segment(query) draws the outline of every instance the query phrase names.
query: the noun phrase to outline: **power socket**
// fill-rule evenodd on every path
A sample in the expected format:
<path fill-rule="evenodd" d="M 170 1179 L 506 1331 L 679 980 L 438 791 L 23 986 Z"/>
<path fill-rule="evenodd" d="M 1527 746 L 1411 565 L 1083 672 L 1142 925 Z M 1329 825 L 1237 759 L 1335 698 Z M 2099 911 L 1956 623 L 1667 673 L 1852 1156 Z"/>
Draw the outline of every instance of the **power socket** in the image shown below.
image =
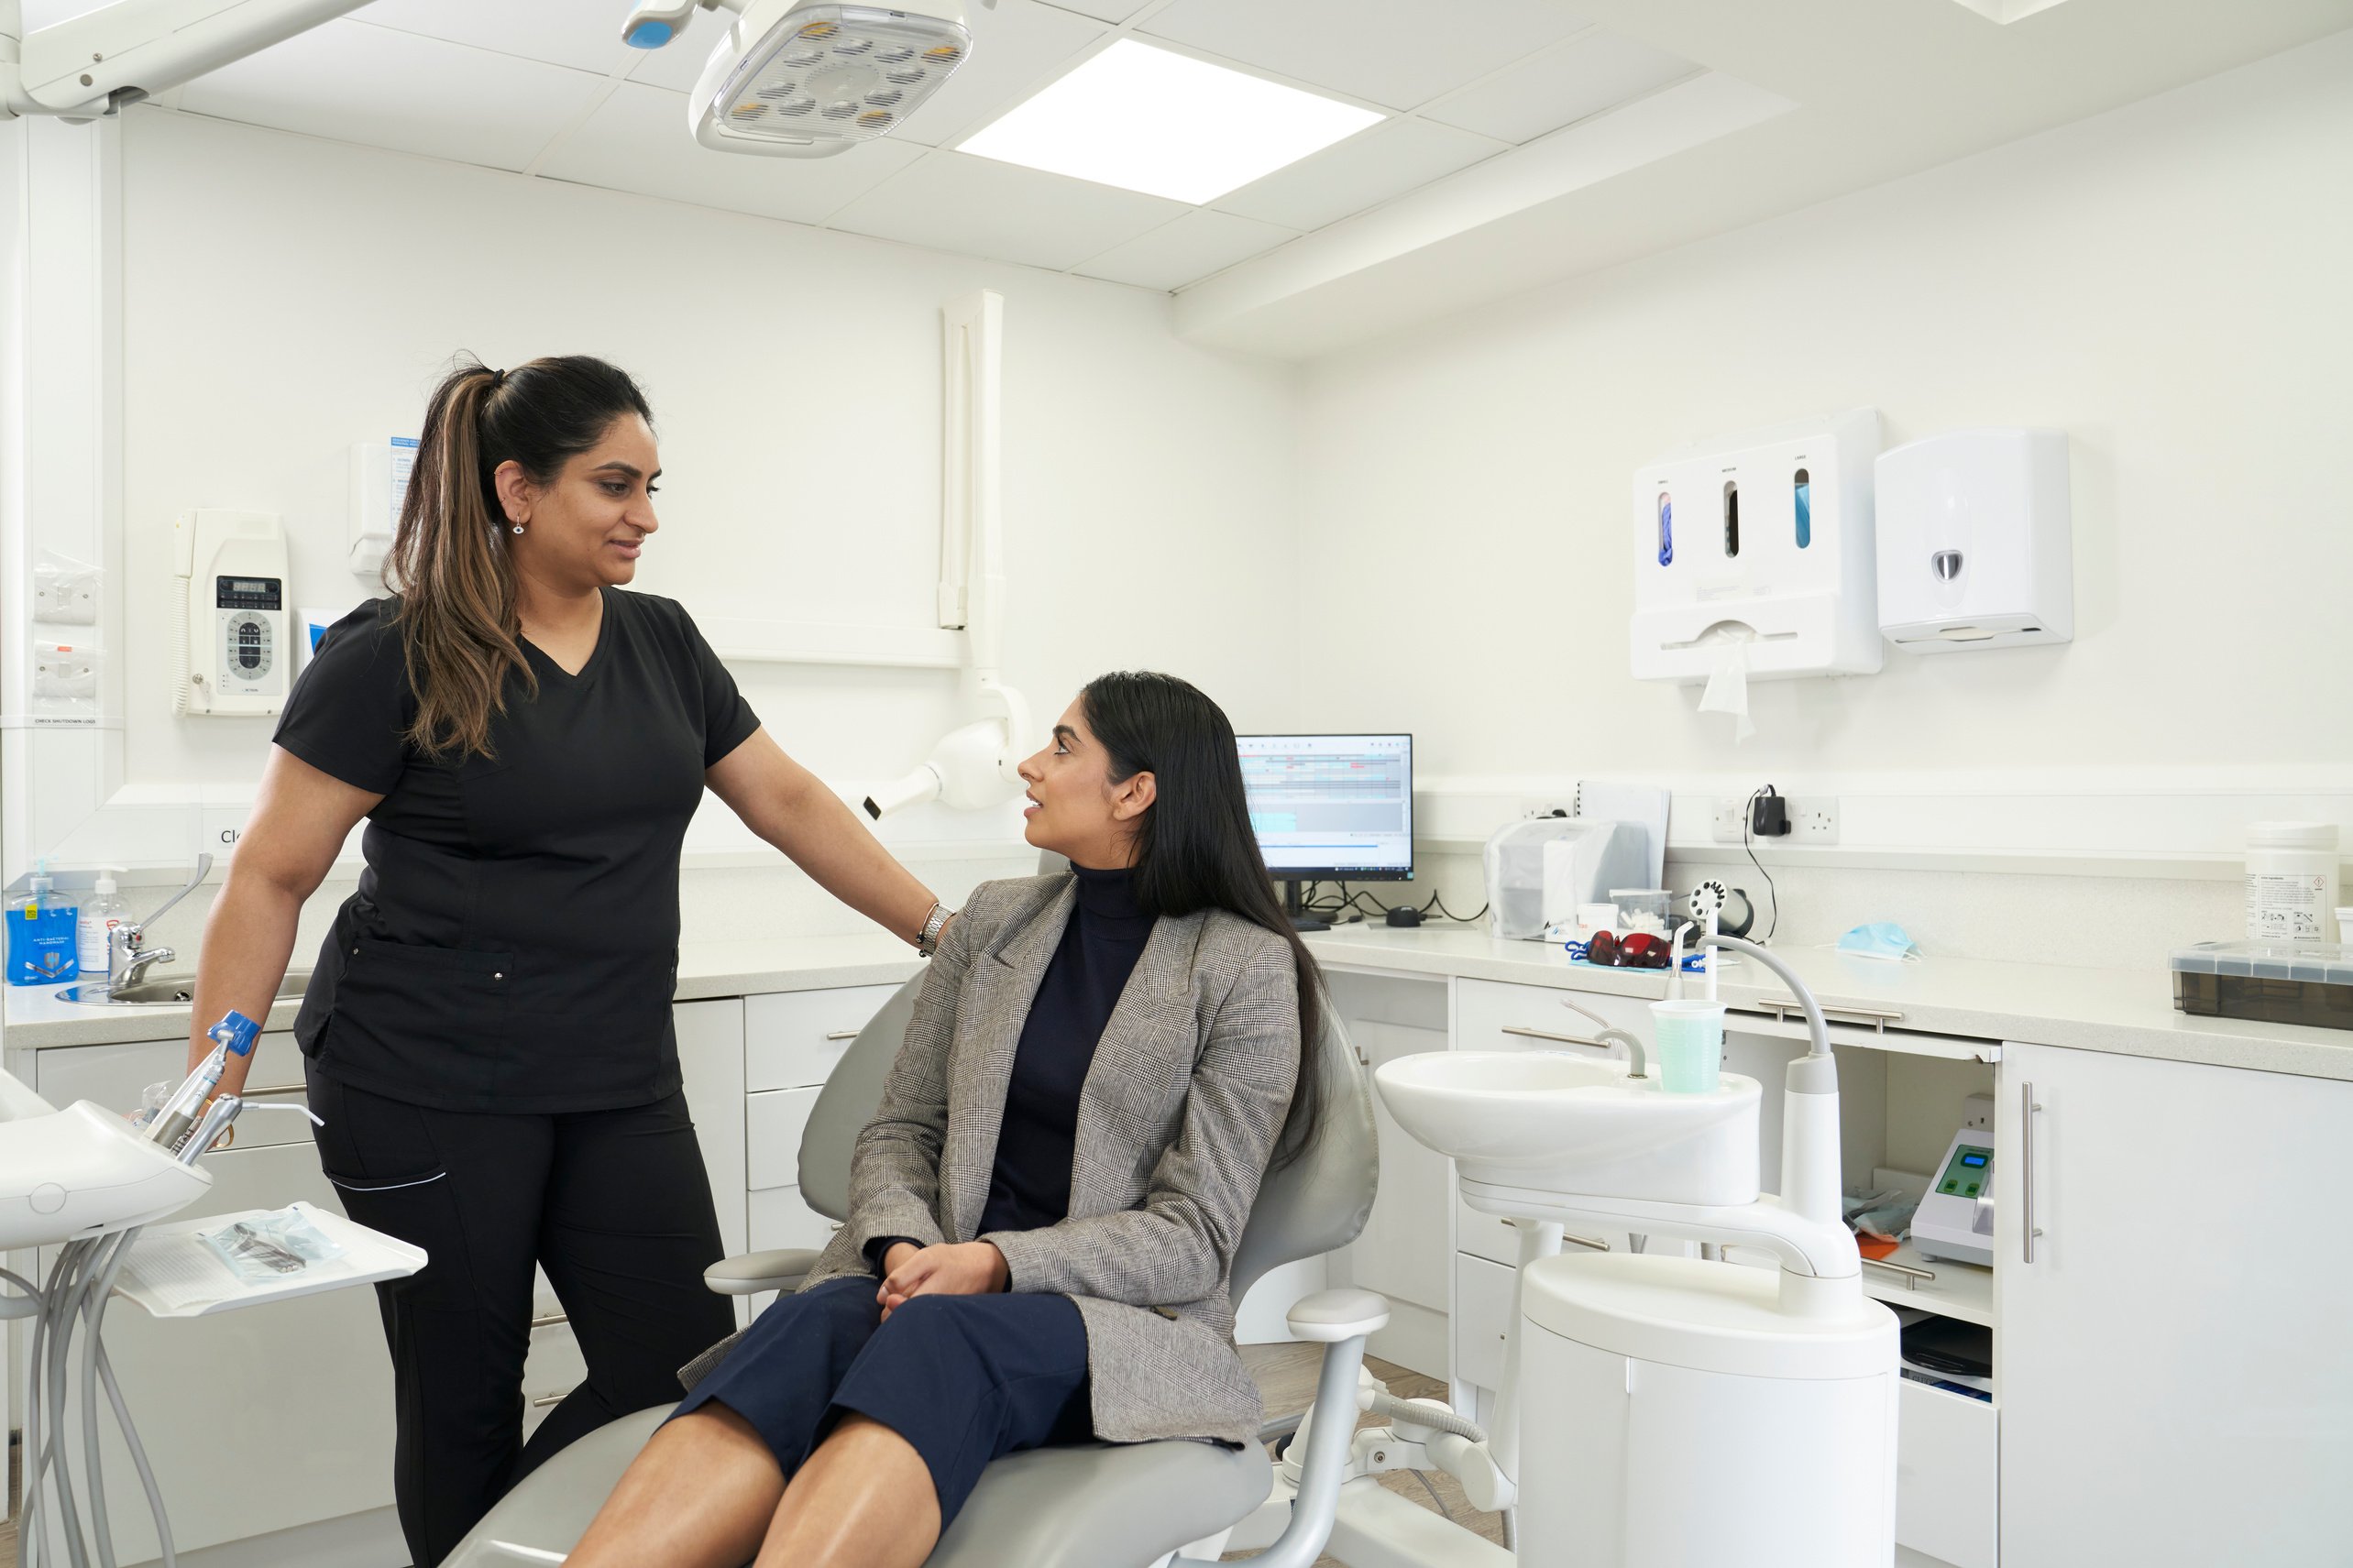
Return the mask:
<path fill-rule="evenodd" d="M 1963 1101 L 1963 1128 L 1977 1131 L 1992 1131 L 1995 1113 L 1995 1101 L 1991 1095 L 1972 1094 Z"/>
<path fill-rule="evenodd" d="M 1714 843 L 1737 845 L 1743 841 L 1743 821 L 1747 802 L 1746 796 L 1719 796 L 1714 799 L 1711 818 L 1711 837 Z"/>
<path fill-rule="evenodd" d="M 1839 841 L 1839 803 L 1835 797 L 1804 797 L 1790 802 L 1789 817 L 1792 831 L 1791 841 L 1798 844 L 1817 846 L 1834 845 Z"/>
<path fill-rule="evenodd" d="M 1517 816 L 1523 819 L 1534 819 L 1553 817 L 1568 817 L 1574 816 L 1575 805 L 1573 797 L 1565 799 L 1552 796 L 1533 796 L 1521 798 Z"/>

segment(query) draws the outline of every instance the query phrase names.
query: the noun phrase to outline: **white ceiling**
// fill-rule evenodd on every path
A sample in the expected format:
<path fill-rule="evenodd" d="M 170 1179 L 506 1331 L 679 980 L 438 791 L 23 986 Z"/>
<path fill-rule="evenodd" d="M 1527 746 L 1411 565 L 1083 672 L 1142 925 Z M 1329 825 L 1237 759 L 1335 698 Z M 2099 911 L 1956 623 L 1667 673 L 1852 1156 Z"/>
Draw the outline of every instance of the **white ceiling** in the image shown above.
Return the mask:
<path fill-rule="evenodd" d="M 647 54 L 617 41 L 626 0 L 376 0 L 346 16 L 160 97 L 164 107 L 1165 290 L 1182 290 L 1180 325 L 1196 337 L 1278 353 L 1305 354 L 1944 160 L 2353 25 L 2353 0 L 2076 0 L 2046 11 L 2017 0 L 1812 0 L 1798 9 L 1729 0 L 1014 0 L 970 7 L 976 47 L 962 71 L 894 136 L 835 158 L 808 161 L 715 153 L 690 140 L 686 96 L 722 25 L 707 12 L 670 48 Z M 1326 150 L 1200 207 L 962 155 L 951 147 L 1091 53 L 1131 35 L 1382 110 L 1387 118 Z M 28 27 L 97 8 L 104 0 L 23 0 Z"/>

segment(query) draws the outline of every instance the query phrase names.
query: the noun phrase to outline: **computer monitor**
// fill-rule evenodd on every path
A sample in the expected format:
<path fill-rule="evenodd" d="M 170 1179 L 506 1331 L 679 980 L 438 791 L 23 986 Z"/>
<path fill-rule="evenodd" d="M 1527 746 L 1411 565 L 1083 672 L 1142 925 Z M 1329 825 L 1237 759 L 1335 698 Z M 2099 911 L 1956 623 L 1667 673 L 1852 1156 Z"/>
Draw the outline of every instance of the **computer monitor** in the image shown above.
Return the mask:
<path fill-rule="evenodd" d="M 1239 758 L 1252 825 L 1270 875 L 1286 883 L 1286 906 L 1300 929 L 1327 928 L 1303 913 L 1300 885 L 1310 881 L 1406 881 L 1413 876 L 1412 738 L 1408 733 L 1349 735 L 1248 735 L 1237 737 Z"/>

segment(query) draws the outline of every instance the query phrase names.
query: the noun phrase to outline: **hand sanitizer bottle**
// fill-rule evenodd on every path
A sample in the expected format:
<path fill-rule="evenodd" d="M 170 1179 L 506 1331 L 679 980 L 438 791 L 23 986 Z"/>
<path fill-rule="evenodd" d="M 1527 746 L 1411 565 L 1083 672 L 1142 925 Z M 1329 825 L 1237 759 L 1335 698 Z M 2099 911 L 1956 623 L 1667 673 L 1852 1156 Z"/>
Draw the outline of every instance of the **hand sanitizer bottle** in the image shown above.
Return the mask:
<path fill-rule="evenodd" d="M 79 973 L 75 947 L 76 910 L 55 893 L 47 857 L 37 859 L 27 895 L 11 904 L 6 912 L 6 979 L 11 985 L 33 985 L 76 980 Z"/>
<path fill-rule="evenodd" d="M 112 866 L 100 868 L 93 896 L 79 907 L 77 925 L 77 952 L 80 973 L 94 978 L 108 976 L 110 966 L 109 942 L 111 931 L 128 920 L 127 905 L 118 895 L 118 883 L 112 873 L 121 869 Z"/>

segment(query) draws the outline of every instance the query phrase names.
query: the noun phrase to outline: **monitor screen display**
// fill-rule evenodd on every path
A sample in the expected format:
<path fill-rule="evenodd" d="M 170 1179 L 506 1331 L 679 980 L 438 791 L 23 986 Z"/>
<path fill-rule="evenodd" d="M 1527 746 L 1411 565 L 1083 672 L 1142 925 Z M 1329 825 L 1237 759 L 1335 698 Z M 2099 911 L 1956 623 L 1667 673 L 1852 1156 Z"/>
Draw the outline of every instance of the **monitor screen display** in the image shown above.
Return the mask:
<path fill-rule="evenodd" d="M 1239 757 L 1252 824 L 1270 875 L 1279 880 L 1408 880 L 1413 874 L 1412 737 L 1402 733 L 1366 735 L 1238 736 Z"/>

